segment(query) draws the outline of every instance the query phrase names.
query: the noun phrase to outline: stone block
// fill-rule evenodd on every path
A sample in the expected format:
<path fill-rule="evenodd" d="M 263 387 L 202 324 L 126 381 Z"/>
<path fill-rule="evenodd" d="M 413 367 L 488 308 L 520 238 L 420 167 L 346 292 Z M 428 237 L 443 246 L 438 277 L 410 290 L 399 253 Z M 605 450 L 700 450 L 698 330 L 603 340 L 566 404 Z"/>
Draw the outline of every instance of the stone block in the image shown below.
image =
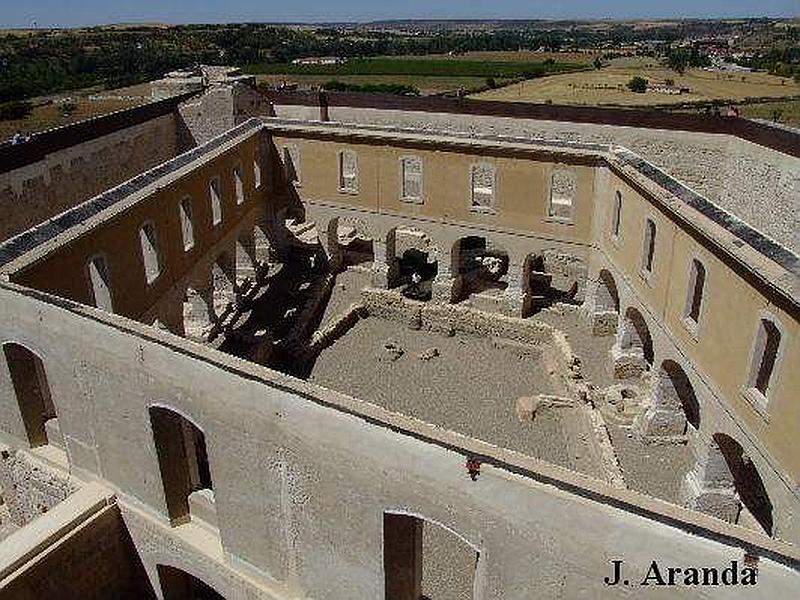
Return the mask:
<path fill-rule="evenodd" d="M 618 314 L 612 311 L 610 312 L 596 312 L 591 314 L 591 320 L 592 334 L 599 337 L 604 336 L 610 336 L 616 334 L 618 323 Z"/>

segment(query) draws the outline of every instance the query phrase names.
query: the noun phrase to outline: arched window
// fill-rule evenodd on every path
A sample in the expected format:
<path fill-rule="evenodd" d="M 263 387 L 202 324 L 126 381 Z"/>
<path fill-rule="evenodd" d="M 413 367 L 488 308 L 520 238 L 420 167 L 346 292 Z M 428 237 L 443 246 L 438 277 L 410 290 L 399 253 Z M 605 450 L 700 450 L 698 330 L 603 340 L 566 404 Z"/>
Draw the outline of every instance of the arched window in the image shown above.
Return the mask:
<path fill-rule="evenodd" d="M 209 192 L 211 205 L 212 221 L 212 225 L 218 225 L 222 220 L 222 199 L 220 178 L 217 176 L 210 180 L 209 187 Z"/>
<path fill-rule="evenodd" d="M 685 311 L 685 317 L 696 325 L 699 321 L 702 303 L 706 277 L 706 270 L 703 264 L 697 259 L 693 259 L 690 271 L 689 286 L 687 292 Z"/>
<path fill-rule="evenodd" d="M 244 188 L 244 184 L 242 170 L 240 166 L 236 166 L 233 170 L 233 177 L 234 181 L 236 204 L 241 204 L 245 201 Z"/>
<path fill-rule="evenodd" d="M 620 191 L 616 191 L 613 206 L 611 224 L 611 234 L 614 239 L 619 238 L 621 225 L 622 204 L 623 200 L 622 194 Z"/>
<path fill-rule="evenodd" d="M 139 235 L 143 262 L 146 280 L 148 284 L 153 283 L 158 277 L 160 273 L 160 261 L 157 236 L 155 226 L 151 221 L 143 225 L 140 229 Z"/>
<path fill-rule="evenodd" d="M 102 255 L 95 255 L 88 263 L 87 267 L 95 306 L 108 312 L 113 312 L 113 306 L 110 285 L 109 273 L 106 260 Z"/>
<path fill-rule="evenodd" d="M 183 243 L 184 250 L 187 251 L 194 247 L 194 230 L 193 213 L 192 198 L 189 196 L 185 196 L 180 203 L 180 218 Z"/>
<path fill-rule="evenodd" d="M 645 224 L 645 228 L 644 243 L 642 261 L 642 270 L 648 274 L 652 272 L 653 268 L 655 247 L 656 229 L 655 223 L 652 219 L 648 218 Z"/>
<path fill-rule="evenodd" d="M 346 149 L 339 152 L 339 189 L 346 192 L 353 193 L 358 191 L 358 179 L 357 154 L 352 150 Z"/>
<path fill-rule="evenodd" d="M 383 524 L 384 548 L 385 598 L 395 600 L 415 600 L 440 597 L 439 592 L 446 590 L 451 598 L 474 598 L 475 577 L 480 558 L 480 552 L 468 542 L 451 530 L 432 521 L 408 514 L 384 512 Z"/>
<path fill-rule="evenodd" d="M 768 318 L 761 318 L 758 328 L 749 379 L 749 387 L 756 390 L 763 396 L 767 396 L 772 382 L 781 342 L 781 332 L 775 322 Z"/>
<path fill-rule="evenodd" d="M 213 489 L 204 433 L 195 424 L 171 409 L 153 406 L 149 410 L 152 429 L 170 519 L 174 525 L 188 521 L 192 516 L 190 506 L 192 502 L 190 497 L 196 492 L 204 492 L 213 499 Z"/>
<path fill-rule="evenodd" d="M 3 351 L 11 378 L 18 405 L 29 443 L 32 448 L 48 444 L 63 446 L 63 440 L 61 436 L 43 362 L 38 356 L 20 344 L 10 342 L 3 344 Z"/>

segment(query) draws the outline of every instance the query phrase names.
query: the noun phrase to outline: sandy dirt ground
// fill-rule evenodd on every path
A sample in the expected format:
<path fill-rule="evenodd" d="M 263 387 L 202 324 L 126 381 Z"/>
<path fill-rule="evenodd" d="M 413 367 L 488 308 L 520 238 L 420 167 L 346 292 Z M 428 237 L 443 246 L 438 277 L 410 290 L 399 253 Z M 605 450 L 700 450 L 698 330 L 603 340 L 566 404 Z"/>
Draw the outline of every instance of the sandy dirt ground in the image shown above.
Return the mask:
<path fill-rule="evenodd" d="M 0 121 L 0 142 L 10 138 L 18 131 L 29 134 L 68 124 L 140 105 L 150 101 L 150 84 L 139 85 L 111 90 L 104 90 L 99 87 L 60 93 L 31 99 L 34 107 L 30 115 L 23 119 Z"/>
<path fill-rule="evenodd" d="M 552 385 L 540 361 L 539 353 L 545 349 L 506 343 L 502 341 L 461 336 L 449 337 L 422 331 L 412 331 L 403 324 L 371 318 L 359 322 L 350 332 L 322 352 L 315 364 L 309 381 L 331 388 L 410 416 L 560 465 L 571 466 L 559 412 L 544 410 L 533 422 L 519 423 L 515 411 L 517 397 L 553 392 Z M 435 351 L 439 354 L 426 360 L 423 356 Z"/>
<path fill-rule="evenodd" d="M 686 444 L 678 445 L 645 445 L 636 436 L 632 435 L 630 429 L 609 423 L 609 432 L 627 483 L 634 490 L 676 504 L 680 503 L 679 493 L 682 481 L 692 464 L 692 453 Z"/>
<path fill-rule="evenodd" d="M 786 97 L 800 95 L 800 85 L 789 78 L 778 77 L 763 73 L 734 73 L 689 69 L 682 75 L 657 64 L 616 62 L 599 70 L 554 75 L 543 78 L 528 80 L 499 89 L 479 93 L 471 96 L 476 99 L 542 103 L 590 105 L 608 104 L 638 106 L 660 104 L 675 104 L 719 99 L 740 100 L 750 97 Z M 652 83 L 664 84 L 669 78 L 675 85 L 691 88 L 689 93 L 674 95 L 649 91 L 645 93 L 636 93 L 627 89 L 626 85 L 633 76 L 640 76 Z"/>

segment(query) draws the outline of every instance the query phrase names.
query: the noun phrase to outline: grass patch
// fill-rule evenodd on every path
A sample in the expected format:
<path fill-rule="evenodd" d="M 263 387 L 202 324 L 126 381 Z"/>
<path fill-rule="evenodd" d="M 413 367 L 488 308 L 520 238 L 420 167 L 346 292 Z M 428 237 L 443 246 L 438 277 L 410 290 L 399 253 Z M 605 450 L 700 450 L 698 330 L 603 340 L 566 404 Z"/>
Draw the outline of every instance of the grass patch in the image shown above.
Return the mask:
<path fill-rule="evenodd" d="M 774 120 L 780 123 L 797 127 L 800 126 L 800 99 L 792 99 L 794 100 L 748 104 L 739 105 L 739 109 L 742 116 L 750 118 L 756 118 L 768 120 Z"/>

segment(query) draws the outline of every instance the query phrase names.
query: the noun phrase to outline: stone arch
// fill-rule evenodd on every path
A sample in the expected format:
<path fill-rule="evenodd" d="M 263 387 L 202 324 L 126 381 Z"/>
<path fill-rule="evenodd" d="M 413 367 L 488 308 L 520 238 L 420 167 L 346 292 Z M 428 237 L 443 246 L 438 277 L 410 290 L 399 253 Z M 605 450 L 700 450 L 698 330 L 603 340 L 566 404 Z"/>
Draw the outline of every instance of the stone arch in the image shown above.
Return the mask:
<path fill-rule="evenodd" d="M 667 359 L 662 362 L 659 372 L 654 393 L 653 403 L 643 415 L 641 432 L 646 437 L 668 437 L 684 435 L 690 430 L 697 431 L 700 425 L 700 407 L 692 384 L 683 368 L 675 360 Z"/>
<path fill-rule="evenodd" d="M 213 600 L 225 600 L 224 596 L 198 576 L 176 567 L 164 564 L 157 564 L 156 569 L 162 594 L 164 600 L 183 600 L 190 599 Z"/>
<path fill-rule="evenodd" d="M 706 470 L 707 478 L 716 482 L 718 487 L 732 486 L 741 505 L 738 513 L 733 521 L 741 525 L 761 529 L 768 535 L 773 535 L 773 507 L 767 491 L 755 465 L 739 443 L 732 437 L 723 433 L 717 433 L 712 436 L 712 442 L 709 446 L 709 455 Z M 709 471 L 709 467 L 717 466 L 718 472 Z"/>
<path fill-rule="evenodd" d="M 403 286 L 403 293 L 415 299 L 426 300 L 432 296 L 432 289 L 433 283 L 439 271 L 440 250 L 433 238 L 426 232 L 418 228 L 400 225 L 391 229 L 387 235 L 387 260 L 393 267 L 396 276 L 389 282 L 391 287 Z"/>
<path fill-rule="evenodd" d="M 456 531 L 436 521 L 417 514 L 398 511 L 384 511 L 383 518 L 385 597 L 397 600 L 416 600 L 429 597 L 438 597 L 445 591 L 448 597 L 476 598 L 481 553 L 477 546 Z"/>
<path fill-rule="evenodd" d="M 245 229 L 241 232 L 237 238 L 235 252 L 236 288 L 243 292 L 250 288 L 256 281 L 257 260 L 256 257 L 256 243 L 253 231 Z"/>
<path fill-rule="evenodd" d="M 236 294 L 236 268 L 235 253 L 225 250 L 218 255 L 211 268 L 212 296 L 213 318 L 218 322 L 224 319 L 227 313 L 231 311 L 235 302 Z"/>
<path fill-rule="evenodd" d="M 50 444 L 63 449 L 63 440 L 58 423 L 56 411 L 52 398 L 43 361 L 37 354 L 22 344 L 15 342 L 5 342 L 2 347 L 27 438 L 31 448 Z"/>
<path fill-rule="evenodd" d="M 606 336 L 616 333 L 619 321 L 620 301 L 618 288 L 615 279 L 609 270 L 601 269 L 596 280 L 593 304 L 589 307 L 592 324 L 592 334 L 598 336 Z"/>
<path fill-rule="evenodd" d="M 175 525 L 187 522 L 192 518 L 193 495 L 198 492 L 207 498 L 211 494 L 211 500 L 213 504 L 213 487 L 204 430 L 191 419 L 170 407 L 159 405 L 151 405 L 148 409 L 152 433 L 160 470 L 167 509 L 171 523 Z"/>
<path fill-rule="evenodd" d="M 255 263 L 259 272 L 265 271 L 269 265 L 271 249 L 272 244 L 269 237 L 267 227 L 262 221 L 258 221 L 253 225 L 254 255 Z"/>
<path fill-rule="evenodd" d="M 737 522 L 741 524 L 748 524 L 742 522 L 743 518 L 752 517 L 763 529 L 768 535 L 772 535 L 773 529 L 773 507 L 763 482 L 753 462 L 736 440 L 726 434 L 718 433 L 713 436 L 716 443 L 723 456 L 732 475 L 735 489 L 743 506 L 749 514 L 745 515 L 741 513 Z"/>
<path fill-rule="evenodd" d="M 607 312 L 614 312 L 619 314 L 620 308 L 620 301 L 618 289 L 616 282 L 612 274 L 607 269 L 603 269 L 599 272 L 595 303 L 595 307 L 596 311 Z"/>
<path fill-rule="evenodd" d="M 508 283 L 502 280 L 508 273 L 510 260 L 509 253 L 485 237 L 472 235 L 459 238 L 453 245 L 451 252 L 452 263 L 455 269 L 454 275 L 459 281 L 457 287 L 459 293 L 455 301 L 467 299 L 473 294 L 478 294 L 491 290 L 504 290 Z"/>

